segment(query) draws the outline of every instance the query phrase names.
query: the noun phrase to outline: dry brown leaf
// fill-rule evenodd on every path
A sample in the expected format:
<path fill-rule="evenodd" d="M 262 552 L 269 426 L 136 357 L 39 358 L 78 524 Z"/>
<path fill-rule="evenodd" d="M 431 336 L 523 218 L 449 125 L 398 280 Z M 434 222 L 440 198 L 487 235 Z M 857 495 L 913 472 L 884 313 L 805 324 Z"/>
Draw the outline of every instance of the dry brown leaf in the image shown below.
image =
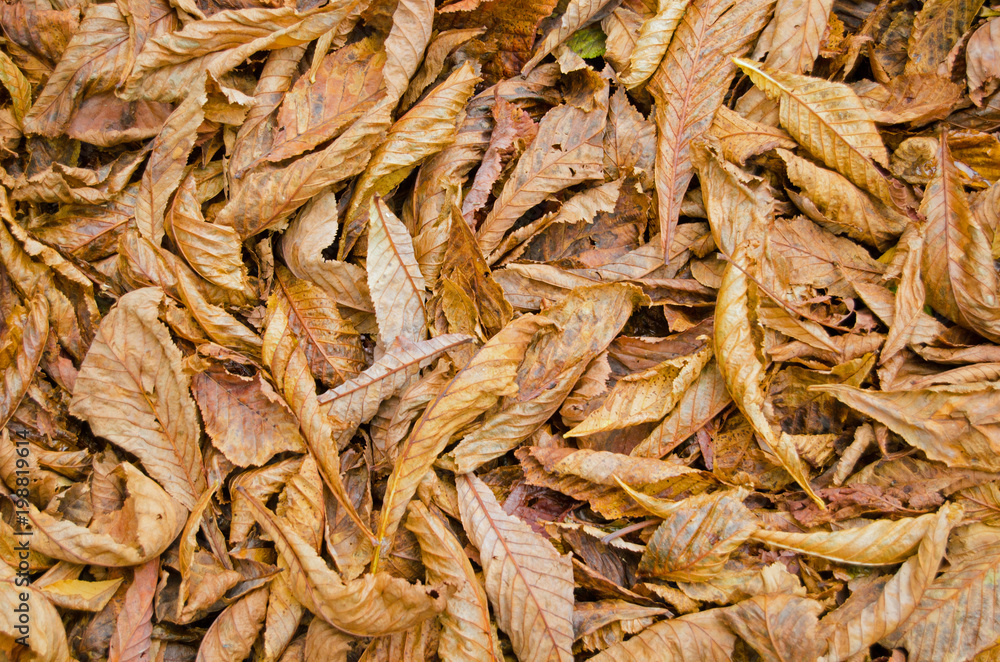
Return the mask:
<path fill-rule="evenodd" d="M 565 11 L 556 24 L 545 37 L 536 49 L 534 54 L 521 70 L 521 74 L 527 74 L 547 55 L 574 33 L 601 18 L 602 10 L 609 4 L 609 0 L 570 0 Z"/>
<path fill-rule="evenodd" d="M 244 494 L 258 522 L 274 541 L 278 552 L 288 564 L 293 595 L 309 610 L 341 631 L 360 636 L 377 636 L 405 630 L 441 612 L 455 587 L 439 585 L 431 586 L 412 585 L 402 579 L 383 573 L 369 573 L 360 578 L 345 583 L 326 563 L 309 544 L 290 527 L 282 527 L 278 520 L 257 501 Z"/>
<path fill-rule="evenodd" d="M 189 393 L 190 378 L 181 370 L 181 354 L 170 338 L 167 329 L 158 319 L 158 309 L 163 300 L 163 292 L 155 288 L 143 288 L 123 296 L 113 310 L 106 315 L 85 358 L 76 381 L 71 408 L 73 414 L 87 420 L 95 432 L 137 456 L 146 468 L 182 506 L 191 508 L 206 486 L 198 442 L 200 433 L 195 404 Z M 128 403 L 127 415 L 122 408 L 122 403 Z"/>
<path fill-rule="evenodd" d="M 74 563 L 113 567 L 139 565 L 157 557 L 174 541 L 183 528 L 186 517 L 185 508 L 171 497 L 153 481 L 130 464 L 122 463 L 114 472 L 115 479 L 122 482 L 128 493 L 119 509 L 96 519 L 88 529 L 66 519 L 59 519 L 48 513 L 32 510 L 30 517 L 36 529 L 32 542 L 33 549 L 49 556 Z"/>
<path fill-rule="evenodd" d="M 948 57 L 952 49 L 968 29 L 983 3 L 981 0 L 928 0 L 915 17 L 906 48 L 908 59 L 906 63 L 906 73 L 933 73 Z"/>
<path fill-rule="evenodd" d="M 648 370 L 626 376 L 618 381 L 599 408 L 591 413 L 578 425 L 566 433 L 566 437 L 581 436 L 625 428 L 634 425 L 658 420 L 671 411 L 712 358 L 712 349 L 706 344 L 702 349 L 692 355 L 666 361 Z"/>
<path fill-rule="evenodd" d="M 389 97 L 395 101 L 402 96 L 418 68 L 431 37 L 432 23 L 434 15 L 434 3 L 429 0 L 403 0 L 397 5 L 393 16 L 392 27 L 383 47 L 387 59 L 382 72 Z"/>
<path fill-rule="evenodd" d="M 976 105 L 982 105 L 984 98 L 996 90 L 1000 77 L 1000 62 L 997 58 L 997 45 L 1000 41 L 1000 21 L 991 19 L 974 32 L 966 47 L 966 68 L 968 85 L 970 92 L 970 97 Z"/>
<path fill-rule="evenodd" d="M 483 425 L 465 437 L 449 455 L 459 473 L 467 473 L 487 461 L 506 453 L 528 437 L 558 409 L 593 357 L 604 350 L 615 334 L 619 332 L 644 297 L 633 285 L 609 284 L 575 290 L 558 304 L 541 313 L 539 317 L 559 326 L 559 331 L 542 335 L 526 352 L 516 378 L 518 392 L 501 401 L 501 410 L 484 421 Z"/>
<path fill-rule="evenodd" d="M 796 659 L 815 659 L 823 648 L 823 642 L 818 637 L 818 616 L 823 610 L 823 605 L 815 600 L 782 593 L 773 593 L 757 596 L 726 609 L 721 617 L 743 640 L 747 642 L 768 662 L 781 662 Z"/>
<path fill-rule="evenodd" d="M 368 257 L 367 264 L 369 288 L 372 296 L 379 328 L 379 339 L 386 348 L 398 338 L 413 342 L 423 341 L 427 333 L 427 322 L 424 307 L 425 282 L 414 254 L 412 239 L 406 228 L 380 197 L 374 197 L 371 201 L 369 211 Z"/>
<path fill-rule="evenodd" d="M 992 265 L 991 244 L 986 231 L 971 213 L 957 166 L 952 158 L 947 139 L 938 140 L 937 170 L 927 187 L 919 211 L 926 219 L 922 269 L 928 304 L 940 313 L 994 341 L 1000 339 L 1000 282 Z"/>
<path fill-rule="evenodd" d="M 459 503 L 466 532 L 479 551 L 482 562 L 486 592 L 495 611 L 498 626 L 509 636 L 518 659 L 528 662 L 557 660 L 571 662 L 573 634 L 573 571 L 569 556 L 561 556 L 550 543 L 517 518 L 505 513 L 486 484 L 471 473 L 457 477 Z"/>
<path fill-rule="evenodd" d="M 489 213 L 477 232 L 477 240 L 484 254 L 490 257 L 508 231 L 524 213 L 550 195 L 584 181 L 601 177 L 603 157 L 602 144 L 607 119 L 608 97 L 609 89 L 607 83 L 591 72 L 580 86 L 572 92 L 565 103 L 549 111 L 539 124 L 538 134 L 521 157 Z"/>
<path fill-rule="evenodd" d="M 217 368 L 196 374 L 192 379 L 192 391 L 201 411 L 206 430 L 214 445 L 232 462 L 238 466 L 263 466 L 276 454 L 286 451 L 304 452 L 305 444 L 298 430 L 298 422 L 281 397 L 261 375 L 246 377 Z"/>
<path fill-rule="evenodd" d="M 655 515 L 665 519 L 651 537 L 639 565 L 639 574 L 682 582 L 707 582 L 720 571 L 729 557 L 759 526 L 755 517 L 742 503 L 748 494 L 746 490 L 740 489 L 696 496 L 676 502 L 665 501 L 639 493 L 621 482 L 621 486 L 641 505 Z"/>
<path fill-rule="evenodd" d="M 517 456 L 521 461 L 527 483 L 556 490 L 580 500 L 587 500 L 594 510 L 610 520 L 638 512 L 628 496 L 619 489 L 618 484 L 625 484 L 641 493 L 667 499 L 703 492 L 715 486 L 717 481 L 710 474 L 675 463 L 649 458 L 634 458 L 623 454 L 585 449 L 528 447 L 518 450 Z"/>
<path fill-rule="evenodd" d="M 766 95 L 780 102 L 779 116 L 782 127 L 815 157 L 874 195 L 886 205 L 894 205 L 894 186 L 874 165 L 888 166 L 888 154 L 875 126 L 863 105 L 852 90 L 841 84 L 815 78 L 773 70 L 747 60 L 738 59 L 737 64 Z"/>
<path fill-rule="evenodd" d="M 448 583 L 459 587 L 450 598 L 441 617 L 442 632 L 437 654 L 443 659 L 471 662 L 500 662 L 502 658 L 495 632 L 491 623 L 486 593 L 456 537 L 444 522 L 433 514 L 420 501 L 412 501 L 405 526 L 416 535 L 420 545 L 422 558 L 427 570 L 427 580 L 434 583 Z"/>
<path fill-rule="evenodd" d="M 650 80 L 648 88 L 656 102 L 656 121 L 658 128 L 656 162 L 656 186 L 660 219 L 659 228 L 663 255 L 669 260 L 668 251 L 681 209 L 683 197 L 694 173 L 691 158 L 691 144 L 710 129 L 715 112 L 722 104 L 725 92 L 736 73 L 732 58 L 745 54 L 767 21 L 774 3 L 770 0 L 758 0 L 737 3 L 732 0 L 695 0 L 687 10 L 659 67 Z"/>
<path fill-rule="evenodd" d="M 1000 463 L 997 459 L 997 427 L 993 420 L 993 402 L 998 396 L 991 383 L 971 384 L 967 388 L 937 387 L 911 391 L 884 392 L 868 391 L 844 385 L 818 386 L 814 388 L 831 394 L 844 403 L 886 425 L 913 446 L 922 450 L 930 459 L 944 462 L 950 466 L 991 471 L 1000 469 Z"/>
<path fill-rule="evenodd" d="M 662 621 L 647 628 L 634 637 L 607 649 L 591 659 L 597 662 L 687 662 L 725 662 L 732 659 L 737 638 L 722 619 L 723 610 L 715 609 Z"/>
<path fill-rule="evenodd" d="M 5 640 L 3 648 L 5 655 L 21 655 L 40 662 L 59 662 L 71 659 L 65 629 L 56 608 L 37 591 L 27 586 L 16 585 L 16 571 L 4 563 L 0 568 L 0 602 L 4 615 L 0 623 L 0 632 Z M 30 614 L 30 622 L 26 624 L 20 623 L 18 611 Z"/>
<path fill-rule="evenodd" d="M 133 580 L 125 594 L 124 604 L 118 618 L 117 625 L 109 643 L 108 658 L 109 662 L 131 662 L 145 659 L 152 644 L 153 619 L 153 601 L 156 591 L 159 569 L 159 559 L 154 559 L 134 568 Z"/>
<path fill-rule="evenodd" d="M 537 332 L 544 330 L 551 331 L 554 323 L 538 316 L 526 315 L 511 323 L 492 338 L 431 402 L 402 445 L 387 484 L 377 535 L 382 552 L 386 552 L 420 481 L 456 432 L 492 406 L 503 396 L 517 393 L 516 372 L 527 347 Z M 373 565 L 377 568 L 378 554 Z"/>
<path fill-rule="evenodd" d="M 32 377 L 37 369 L 49 335 L 49 310 L 47 302 L 40 294 L 31 299 L 29 310 L 15 310 L 0 341 L 0 371 L 2 371 L 2 388 L 0 388 L 0 428 L 6 429 L 7 424 L 17 409 L 22 399 L 29 390 Z"/>

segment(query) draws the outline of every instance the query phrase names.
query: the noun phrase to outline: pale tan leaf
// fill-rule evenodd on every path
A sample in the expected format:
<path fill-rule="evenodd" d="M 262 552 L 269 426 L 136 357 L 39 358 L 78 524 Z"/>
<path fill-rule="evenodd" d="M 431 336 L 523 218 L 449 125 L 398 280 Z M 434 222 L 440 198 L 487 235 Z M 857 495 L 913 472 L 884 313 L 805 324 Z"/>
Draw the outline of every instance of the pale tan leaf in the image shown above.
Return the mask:
<path fill-rule="evenodd" d="M 253 469 L 240 473 L 231 480 L 229 485 L 232 496 L 232 518 L 229 535 L 230 543 L 237 543 L 244 540 L 255 522 L 251 508 L 243 494 L 248 494 L 258 500 L 265 501 L 281 490 L 286 481 L 299 470 L 304 458 L 300 456 L 288 458 L 259 469 Z"/>
<path fill-rule="evenodd" d="M 101 612 L 114 595 L 124 578 L 118 578 L 113 580 L 95 581 L 89 581 L 64 579 L 44 586 L 36 586 L 41 593 L 54 605 L 63 609 L 97 612 Z"/>
<path fill-rule="evenodd" d="M 373 197 L 370 203 L 367 270 L 369 287 L 373 300 L 379 328 L 379 339 L 386 348 L 398 338 L 413 342 L 421 341 L 427 336 L 427 321 L 424 306 L 425 283 L 415 256 L 411 236 L 401 221 L 397 218 L 381 198 Z"/>
<path fill-rule="evenodd" d="M 450 55 L 467 42 L 485 32 L 485 28 L 478 27 L 464 29 L 446 30 L 433 36 L 427 47 L 423 63 L 418 71 L 412 78 L 406 91 L 400 100 L 399 107 L 400 111 L 409 109 L 421 96 L 428 86 L 434 82 L 443 71 Z"/>
<path fill-rule="evenodd" d="M 22 399 L 28 391 L 33 377 L 41 359 L 49 333 L 49 306 L 44 297 L 39 293 L 30 301 L 29 310 L 15 309 L 0 340 L 0 428 L 6 429 L 7 424 L 17 409 Z"/>
<path fill-rule="evenodd" d="M 400 449 L 398 459 L 388 479 L 378 530 L 378 537 L 381 551 L 388 551 L 393 536 L 420 481 L 449 442 L 452 435 L 492 406 L 503 396 L 517 393 L 516 372 L 528 345 L 537 332 L 544 329 L 551 331 L 554 324 L 549 320 L 531 315 L 526 315 L 512 322 L 491 339 L 436 397 L 416 423 Z"/>
<path fill-rule="evenodd" d="M 104 318 L 78 374 L 70 407 L 71 413 L 88 421 L 95 432 L 137 456 L 146 468 L 182 506 L 192 507 L 206 486 L 198 442 L 200 433 L 195 404 L 189 393 L 189 377 L 181 370 L 181 354 L 170 338 L 168 330 L 158 319 L 158 308 L 164 297 L 163 292 L 155 288 L 147 288 L 127 293 Z"/>
<path fill-rule="evenodd" d="M 268 300 L 262 351 L 262 358 L 289 407 L 298 419 L 300 428 L 310 452 L 318 464 L 321 476 L 345 512 L 367 538 L 372 538 L 371 532 L 356 510 L 343 484 L 340 469 L 338 441 L 340 436 L 353 430 L 342 421 L 328 417 L 318 402 L 314 377 L 310 370 L 310 352 L 316 360 L 327 355 L 322 353 L 324 347 L 317 339 L 330 338 L 337 339 L 337 335 L 328 332 L 338 330 L 337 320 L 329 317 L 334 309 L 317 296 L 319 289 L 302 280 L 302 288 L 293 286 L 283 289 L 284 297 L 276 290 Z M 315 319 L 309 316 L 316 312 Z"/>
<path fill-rule="evenodd" d="M 758 123 L 745 118 L 722 105 L 717 111 L 709 133 L 719 140 L 724 158 L 743 166 L 748 158 L 775 148 L 794 149 L 797 144 L 788 134 L 776 127 Z"/>
<path fill-rule="evenodd" d="M 488 258 L 500 243 L 504 235 L 526 211 L 552 194 L 589 179 L 600 179 L 602 175 L 603 152 L 602 145 L 607 116 L 609 85 L 591 73 L 582 87 L 569 96 L 567 102 L 549 111 L 539 124 L 537 136 L 518 161 L 513 172 L 477 233 L 477 239 L 482 251 Z"/>
<path fill-rule="evenodd" d="M 722 609 L 713 609 L 656 623 L 624 642 L 611 647 L 591 659 L 595 662 L 727 662 L 733 659 L 736 637 L 721 618 Z"/>
<path fill-rule="evenodd" d="M 950 530 L 961 519 L 961 508 L 949 503 L 939 510 L 932 525 L 920 544 L 917 553 L 904 563 L 893 577 L 886 582 L 882 591 L 876 595 L 867 596 L 860 593 L 821 621 L 821 631 L 829 643 L 826 654 L 820 658 L 821 662 L 839 662 L 867 650 L 873 644 L 894 631 L 911 617 L 935 578 L 945 551 Z"/>
<path fill-rule="evenodd" d="M 427 581 L 434 583 L 448 583 L 459 587 L 450 598 L 440 618 L 442 626 L 441 640 L 438 645 L 438 654 L 441 658 L 461 662 L 501 662 L 495 631 L 491 623 L 486 593 L 455 535 L 442 520 L 435 516 L 419 501 L 412 501 L 405 526 L 416 535 L 420 545 L 422 558 L 427 570 Z"/>
<path fill-rule="evenodd" d="M 274 142 L 274 133 L 277 123 L 273 112 L 282 102 L 293 81 L 293 77 L 298 73 L 298 66 L 307 48 L 303 45 L 297 45 L 272 51 L 268 56 L 260 75 L 258 83 L 254 92 L 253 103 L 237 133 L 228 168 L 230 184 L 235 191 L 243 184 L 240 180 L 247 169 L 270 150 Z"/>
<path fill-rule="evenodd" d="M 629 8 L 618 7 L 601 20 L 601 27 L 606 36 L 604 58 L 619 73 L 623 72 L 629 67 L 629 60 L 634 49 L 645 17 Z"/>
<path fill-rule="evenodd" d="M 288 564 L 293 595 L 309 610 L 341 631 L 358 636 L 377 636 L 405 630 L 442 612 L 454 587 L 438 585 L 432 586 L 412 585 L 402 579 L 383 573 L 368 573 L 358 579 L 347 582 L 342 581 L 337 573 L 330 569 L 316 551 L 291 528 L 281 526 L 274 516 L 252 497 L 246 497 L 260 525 L 274 541 L 277 551 Z"/>
<path fill-rule="evenodd" d="M 305 642 L 304 662 L 346 662 L 348 654 L 351 649 L 352 638 L 333 627 L 321 619 L 314 619 L 309 625 Z"/>
<path fill-rule="evenodd" d="M 666 260 L 680 212 L 683 198 L 694 173 L 691 158 L 691 143 L 707 132 L 736 72 L 732 58 L 746 53 L 769 17 L 774 3 L 770 0 L 758 0 L 739 2 L 732 0 L 696 0 L 688 7 L 659 67 L 653 75 L 647 88 L 656 101 L 656 123 L 658 127 L 656 162 L 656 187 L 660 220 L 661 247 Z"/>
<path fill-rule="evenodd" d="M 996 89 L 1000 80 L 1000 61 L 997 56 L 997 49 L 1000 42 L 1000 22 L 994 18 L 986 22 L 974 32 L 966 47 L 966 72 L 970 93 L 970 97 L 975 104 L 981 106 L 985 97 Z"/>
<path fill-rule="evenodd" d="M 823 610 L 823 605 L 815 600 L 788 594 L 773 593 L 754 597 L 724 610 L 722 618 L 743 640 L 748 642 L 766 662 L 788 662 L 801 659 L 812 660 L 822 651 L 824 642 L 818 637 L 818 616 Z"/>
<path fill-rule="evenodd" d="M 758 60 L 765 56 L 763 63 L 771 68 L 795 74 L 810 73 L 824 39 L 833 5 L 832 0 L 779 0 L 775 6 L 774 18 L 761 35 L 752 58 Z M 735 111 L 750 120 L 772 125 L 778 124 L 778 110 L 775 103 L 767 98 L 759 89 L 751 89 L 738 100 Z"/>
<path fill-rule="evenodd" d="M 646 422 L 658 420 L 670 412 L 712 358 L 712 349 L 707 345 L 699 351 L 688 356 L 668 360 L 650 369 L 627 376 L 619 380 L 598 409 L 593 412 L 581 423 L 566 433 L 565 437 L 573 437 L 620 429 Z"/>
<path fill-rule="evenodd" d="M 620 77 L 620 81 L 630 90 L 640 86 L 655 72 L 666 53 L 674 32 L 688 7 L 690 0 L 664 0 L 659 3 L 657 13 L 643 22 L 634 49 L 630 55 L 628 69 Z"/>
<path fill-rule="evenodd" d="M 386 349 L 386 353 L 370 367 L 353 379 L 319 396 L 320 404 L 330 403 L 329 414 L 352 425 L 369 422 L 376 414 L 381 403 L 403 389 L 418 375 L 420 370 L 442 353 L 469 342 L 473 338 L 460 334 L 448 334 L 413 344 L 404 338 L 398 338 Z"/>
<path fill-rule="evenodd" d="M 195 375 L 192 379 L 192 391 L 201 411 L 207 433 L 215 446 L 232 462 L 238 466 L 263 466 L 276 454 L 286 451 L 304 452 L 305 444 L 299 432 L 298 422 L 281 398 L 261 375 L 246 377 L 220 369 L 211 369 Z"/>
<path fill-rule="evenodd" d="M 166 215 L 165 230 L 187 262 L 200 276 L 220 287 L 238 291 L 248 291 L 250 287 L 247 277 L 247 270 L 242 259 L 242 248 L 240 238 L 232 228 L 205 222 L 196 194 L 197 182 L 192 172 L 181 184 Z"/>
<path fill-rule="evenodd" d="M 516 379 L 519 392 L 501 401 L 501 410 L 486 420 L 481 427 L 464 437 L 460 443 L 449 455 L 459 473 L 465 473 L 513 448 L 539 428 L 559 407 L 593 358 L 606 348 L 644 298 L 640 291 L 632 285 L 608 284 L 574 290 L 558 304 L 547 309 L 538 316 L 559 326 L 559 331 L 541 336 L 538 341 L 527 349 Z"/>
<path fill-rule="evenodd" d="M 397 5 L 392 18 L 392 27 L 383 47 L 387 57 L 383 71 L 386 88 L 390 98 L 396 101 L 402 96 L 419 66 L 431 37 L 434 8 L 434 0 L 401 0 Z"/>
<path fill-rule="evenodd" d="M 20 646 L 13 648 L 14 642 L 19 639 L 27 644 L 27 654 L 23 657 L 40 662 L 63 662 L 71 659 L 64 626 L 59 612 L 41 593 L 28 586 L 19 586 L 15 584 L 17 576 L 13 568 L 5 564 L 0 564 L 0 608 L 3 614 L 0 618 L 0 635 L 5 641 L 4 646 L 6 650 L 14 649 L 14 654 L 21 654 L 24 649 Z M 25 610 L 31 616 L 28 624 L 20 623 L 18 609 Z"/>
<path fill-rule="evenodd" d="M 923 251 L 923 234 L 918 232 L 912 232 L 902 238 L 897 246 L 897 251 L 905 247 L 906 253 L 902 267 L 899 284 L 896 291 L 893 317 L 879 363 L 884 365 L 912 339 L 918 343 L 921 339 L 918 329 L 923 311 L 926 293 L 920 270 Z"/>
<path fill-rule="evenodd" d="M 174 541 L 183 528 L 186 517 L 185 508 L 171 497 L 153 481 L 130 464 L 122 463 L 113 474 L 125 483 L 128 492 L 121 509 L 99 519 L 87 528 L 33 509 L 30 516 L 36 530 L 32 540 L 33 549 L 50 556 L 74 563 L 113 567 L 138 565 L 157 557 Z"/>
<path fill-rule="evenodd" d="M 187 309 L 210 338 L 220 344 L 251 356 L 259 355 L 261 346 L 261 338 L 221 307 L 209 302 L 202 292 L 201 281 L 187 270 L 178 260 L 174 265 L 178 294 Z"/>
<path fill-rule="evenodd" d="M 524 662 L 553 661 L 570 662 L 574 659 L 572 653 L 573 573 L 570 557 L 558 554 L 549 541 L 541 537 L 520 520 L 504 512 L 487 486 L 472 474 L 458 476 L 457 485 L 463 524 L 468 535 L 479 551 L 483 567 L 486 592 L 494 609 L 498 625 L 510 637 L 516 656 Z"/>
<path fill-rule="evenodd" d="M 379 103 L 372 109 L 363 115 L 325 149 L 298 159 L 286 167 L 265 166 L 252 171 L 216 217 L 215 223 L 232 226 L 244 240 L 268 229 L 282 227 L 294 212 L 324 189 L 360 173 L 368 163 L 372 151 L 391 124 L 391 107 L 385 103 Z"/>

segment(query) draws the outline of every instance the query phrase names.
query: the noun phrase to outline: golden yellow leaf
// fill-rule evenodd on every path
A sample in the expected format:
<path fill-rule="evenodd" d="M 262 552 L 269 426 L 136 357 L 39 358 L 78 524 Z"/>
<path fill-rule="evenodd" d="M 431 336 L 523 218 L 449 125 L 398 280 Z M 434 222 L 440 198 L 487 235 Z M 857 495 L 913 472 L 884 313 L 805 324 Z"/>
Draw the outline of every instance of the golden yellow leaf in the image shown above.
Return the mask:
<path fill-rule="evenodd" d="M 888 154 L 875 126 L 864 106 L 853 91 L 845 85 L 807 76 L 774 70 L 748 60 L 737 59 L 736 63 L 769 98 L 779 100 L 779 115 L 781 126 L 815 157 L 879 199 L 887 205 L 894 206 L 894 184 L 876 168 L 875 163 L 888 166 Z"/>
<path fill-rule="evenodd" d="M 911 617 L 934 580 L 946 548 L 949 533 L 961 518 L 961 508 L 949 503 L 939 510 L 917 553 L 904 563 L 893 577 L 886 582 L 881 592 L 871 596 L 860 592 L 842 606 L 829 614 L 820 622 L 821 630 L 828 642 L 828 648 L 820 662 L 837 662 L 852 657 L 894 631 Z"/>
<path fill-rule="evenodd" d="M 662 0 L 658 5 L 656 14 L 643 22 L 634 48 L 629 57 L 628 69 L 620 77 L 621 82 L 630 90 L 642 85 L 648 78 L 654 74 L 666 52 L 674 33 L 690 3 L 690 0 Z"/>
<path fill-rule="evenodd" d="M 922 7 L 915 17 L 906 47 L 907 59 L 905 70 L 906 74 L 925 73 L 934 73 L 946 59 L 954 45 L 960 40 L 970 26 L 983 4 L 982 0 L 929 0 Z"/>
<path fill-rule="evenodd" d="M 40 592 L 29 587 L 15 585 L 16 577 L 15 570 L 5 564 L 0 564 L 0 606 L 3 610 L 3 615 L 0 619 L 0 635 L 5 640 L 3 645 L 6 650 L 12 650 L 14 655 L 21 655 L 25 653 L 25 657 L 40 662 L 61 662 L 71 659 L 64 626 L 58 611 Z M 19 611 L 29 614 L 27 624 L 20 622 Z M 26 647 L 14 642 L 19 639 L 27 643 Z M 27 600 L 22 600 L 22 595 L 27 595 Z"/>

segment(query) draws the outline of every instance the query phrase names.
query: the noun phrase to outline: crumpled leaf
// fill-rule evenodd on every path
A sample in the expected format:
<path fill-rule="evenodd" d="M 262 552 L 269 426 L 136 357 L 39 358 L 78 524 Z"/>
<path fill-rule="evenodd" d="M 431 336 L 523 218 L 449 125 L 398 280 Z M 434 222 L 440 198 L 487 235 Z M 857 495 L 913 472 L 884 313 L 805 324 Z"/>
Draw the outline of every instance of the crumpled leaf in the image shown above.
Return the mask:
<path fill-rule="evenodd" d="M 542 59 L 573 34 L 600 18 L 601 10 L 608 4 L 608 0 L 571 0 L 557 23 L 541 42 L 531 59 L 522 67 L 521 74 L 528 74 Z"/>
<path fill-rule="evenodd" d="M 648 370 L 629 375 L 618 381 L 599 408 L 591 413 L 578 425 L 566 433 L 567 438 L 620 429 L 646 422 L 658 420 L 673 408 L 712 358 L 711 348 L 706 346 L 692 355 L 668 360 Z"/>
<path fill-rule="evenodd" d="M 5 428 L 29 389 L 32 377 L 39 364 L 49 333 L 49 307 L 43 296 L 39 295 L 32 299 L 28 310 L 15 311 L 15 315 L 7 323 L 7 327 L 0 341 L 0 375 L 2 375 L 2 388 L 0 388 L 0 428 Z"/>
<path fill-rule="evenodd" d="M 134 568 L 133 579 L 125 594 L 124 603 L 109 645 L 108 656 L 109 662 L 128 662 L 141 659 L 147 655 L 152 643 L 152 633 L 153 601 L 155 596 L 160 563 L 156 558 Z"/>
<path fill-rule="evenodd" d="M 559 303 L 543 312 L 539 317 L 558 325 L 560 330 L 540 337 L 527 351 L 516 378 L 518 392 L 501 400 L 501 410 L 486 420 L 478 429 L 467 435 L 449 455 L 459 473 L 466 473 L 486 461 L 499 456 L 513 448 L 530 435 L 557 410 L 569 392 L 580 378 L 590 360 L 604 349 L 642 300 L 643 295 L 633 285 L 609 284 L 575 290 Z"/>
<path fill-rule="evenodd" d="M 181 354 L 170 338 L 167 329 L 158 319 L 158 309 L 163 300 L 164 292 L 155 288 L 143 288 L 126 294 L 104 318 L 77 375 L 70 412 L 86 420 L 95 432 L 137 456 L 147 471 L 184 507 L 191 508 L 206 486 L 198 442 L 200 434 L 195 404 L 188 391 L 190 379 L 181 369 Z"/>
<path fill-rule="evenodd" d="M 113 567 L 139 565 L 157 557 L 174 541 L 184 527 L 186 516 L 185 508 L 155 483 L 130 464 L 122 463 L 114 472 L 115 477 L 123 482 L 127 493 L 120 509 L 97 519 L 87 528 L 65 519 L 58 519 L 49 513 L 32 510 L 30 516 L 36 530 L 32 540 L 33 549 L 49 556 L 74 563 Z"/>
<path fill-rule="evenodd" d="M 16 577 L 14 569 L 4 564 L 0 568 L 0 605 L 3 609 L 4 616 L 0 622 L 0 632 L 6 641 L 15 642 L 20 638 L 27 643 L 28 655 L 32 659 L 41 662 L 54 662 L 71 659 L 64 626 L 57 610 L 40 592 L 28 586 L 15 586 Z M 16 610 L 25 604 L 31 619 L 27 627 L 20 623 Z M 25 649 L 19 645 L 14 650 L 19 652 Z M 22 599 L 23 594 L 27 596 L 27 600 Z"/>
<path fill-rule="evenodd" d="M 629 57 L 628 68 L 620 77 L 621 82 L 630 90 L 642 85 L 655 72 L 666 52 L 675 31 L 688 7 L 690 0 L 664 0 L 658 4 L 657 13 L 643 22 L 633 49 Z"/>
<path fill-rule="evenodd" d="M 338 629 L 357 636 L 377 636 L 405 630 L 441 612 L 455 587 L 447 585 L 424 586 L 410 584 L 404 580 L 384 573 L 370 573 L 349 582 L 343 582 L 337 573 L 331 570 L 313 548 L 291 528 L 282 527 L 272 514 L 253 498 L 245 495 L 256 520 L 274 541 L 277 551 L 288 564 L 293 595 L 309 610 Z"/>
<path fill-rule="evenodd" d="M 434 3 L 429 0 L 402 0 L 395 8 L 392 27 L 383 47 L 386 54 L 386 61 L 382 71 L 389 98 L 397 100 L 402 96 L 418 68 L 431 37 L 432 23 L 434 15 Z"/>
<path fill-rule="evenodd" d="M 572 661 L 573 624 L 573 573 L 570 557 L 558 554 L 551 544 L 518 519 L 504 512 L 487 486 L 473 474 L 465 474 L 456 478 L 463 525 L 472 542 L 479 550 L 483 567 L 485 587 L 501 630 L 508 634 L 518 659 L 527 662 L 546 660 Z"/>
<path fill-rule="evenodd" d="M 1000 469 L 1000 462 L 997 458 L 997 435 L 1000 428 L 994 421 L 994 400 L 1000 396 L 991 383 L 969 384 L 969 388 L 953 389 L 947 386 L 908 391 L 884 392 L 869 391 L 845 385 L 815 386 L 816 390 L 829 393 L 842 402 L 886 425 L 913 446 L 922 450 L 930 459 L 943 462 L 953 467 L 993 471 Z"/>
<path fill-rule="evenodd" d="M 888 154 L 875 126 L 864 107 L 853 91 L 842 84 L 806 76 L 773 70 L 747 60 L 737 59 L 737 64 L 769 98 L 780 100 L 779 114 L 781 125 L 794 139 L 815 157 L 879 199 L 887 205 L 894 205 L 893 185 L 874 165 L 888 166 Z"/>

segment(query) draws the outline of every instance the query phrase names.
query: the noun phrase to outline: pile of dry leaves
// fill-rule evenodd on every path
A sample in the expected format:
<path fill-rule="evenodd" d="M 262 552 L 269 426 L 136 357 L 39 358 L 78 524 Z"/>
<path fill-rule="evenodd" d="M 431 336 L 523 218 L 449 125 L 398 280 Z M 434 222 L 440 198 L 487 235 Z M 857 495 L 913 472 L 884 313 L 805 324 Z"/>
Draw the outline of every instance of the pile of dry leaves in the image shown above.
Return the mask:
<path fill-rule="evenodd" d="M 0 658 L 14 660 L 267 662 L 865 660 L 1000 660 L 1000 360 L 1000 133 L 1000 13 L 977 0 L 465 0 L 122 0 L 18 0 L 0 6 L 0 305 L 3 320 L 0 344 Z"/>

